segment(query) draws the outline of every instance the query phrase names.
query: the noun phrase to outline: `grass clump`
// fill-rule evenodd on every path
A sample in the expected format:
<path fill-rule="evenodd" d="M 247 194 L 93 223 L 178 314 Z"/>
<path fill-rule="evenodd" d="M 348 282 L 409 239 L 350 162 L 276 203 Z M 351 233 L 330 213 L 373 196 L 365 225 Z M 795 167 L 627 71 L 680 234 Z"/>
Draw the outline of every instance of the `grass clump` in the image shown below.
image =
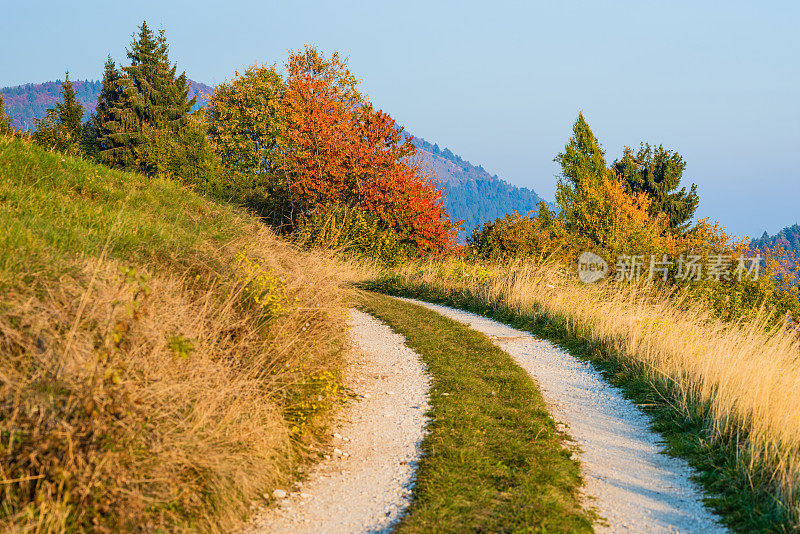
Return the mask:
<path fill-rule="evenodd" d="M 385 322 L 395 331 L 405 336 L 407 345 L 421 355 L 432 378 L 431 406 L 429 432 L 423 443 L 423 456 L 419 466 L 412 505 L 398 528 L 398 532 L 591 532 L 591 517 L 580 505 L 577 492 L 581 482 L 578 463 L 563 445 L 539 391 L 524 371 L 515 364 L 509 355 L 493 345 L 487 337 L 430 310 L 380 295 L 361 292 L 356 297 L 357 306 Z"/>
<path fill-rule="evenodd" d="M 579 283 L 556 265 L 518 262 L 504 265 L 478 265 L 454 261 L 408 264 L 394 268 L 367 285 L 373 289 L 445 303 L 488 315 L 561 344 L 575 355 L 592 361 L 614 382 L 655 416 L 655 429 L 666 437 L 669 452 L 685 458 L 699 471 L 699 478 L 709 495 L 708 501 L 729 527 L 741 532 L 794 530 L 799 523 L 800 458 L 797 453 L 800 442 L 800 398 L 796 384 L 800 371 L 800 340 L 791 328 L 773 325 L 765 310 L 760 316 L 735 323 L 721 321 L 708 308 L 672 293 L 662 293 L 656 286 L 615 284 L 587 285 Z"/>
<path fill-rule="evenodd" d="M 323 256 L 302 251 L 276 239 L 258 220 L 232 208 L 206 200 L 172 181 L 112 170 L 38 148 L 27 141 L 0 137 L 0 490 L 0 530 L 67 531 L 216 531 L 229 529 L 244 517 L 253 501 L 290 477 L 301 462 L 313 455 L 330 407 L 339 400 L 339 354 L 343 347 L 344 322 L 335 267 Z"/>

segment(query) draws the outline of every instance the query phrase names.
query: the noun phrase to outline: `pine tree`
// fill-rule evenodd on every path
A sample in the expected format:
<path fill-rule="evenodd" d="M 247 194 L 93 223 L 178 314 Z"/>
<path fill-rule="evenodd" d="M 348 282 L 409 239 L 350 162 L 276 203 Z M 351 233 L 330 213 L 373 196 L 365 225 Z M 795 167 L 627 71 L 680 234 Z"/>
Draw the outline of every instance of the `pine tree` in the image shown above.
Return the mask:
<path fill-rule="evenodd" d="M 177 66 L 171 66 L 168 57 L 168 47 L 163 28 L 157 35 L 143 22 L 127 53 L 131 65 L 122 67 L 122 73 L 117 73 L 112 64 L 107 63 L 107 76 L 104 75 L 104 93 L 107 77 L 108 85 L 108 108 L 98 115 L 98 131 L 100 135 L 100 158 L 113 166 L 135 167 L 148 174 L 154 174 L 159 168 L 159 162 L 153 158 L 165 156 L 163 146 L 175 138 L 182 136 L 189 125 L 188 115 L 197 99 L 188 99 L 188 83 L 184 72 L 176 77 Z"/>
<path fill-rule="evenodd" d="M 0 135 L 13 135 L 14 129 L 11 124 L 11 121 L 6 112 L 5 107 L 4 98 L 2 94 L 0 94 Z"/>
<path fill-rule="evenodd" d="M 666 149 L 662 146 L 654 147 L 643 142 L 635 155 L 630 148 L 626 146 L 622 159 L 614 162 L 612 168 L 616 175 L 621 179 L 629 193 L 645 193 L 651 200 L 648 210 L 651 215 L 666 214 L 670 230 L 677 233 L 684 232 L 691 223 L 699 201 L 694 183 L 687 192 L 685 187 L 678 190 L 686 164 L 678 153 Z"/>
<path fill-rule="evenodd" d="M 62 132 L 70 139 L 71 143 L 76 144 L 80 143 L 82 131 L 82 120 L 84 113 L 84 109 L 81 103 L 77 99 L 75 91 L 69 78 L 69 72 L 67 71 L 61 89 L 62 101 L 55 104 L 55 113 Z"/>

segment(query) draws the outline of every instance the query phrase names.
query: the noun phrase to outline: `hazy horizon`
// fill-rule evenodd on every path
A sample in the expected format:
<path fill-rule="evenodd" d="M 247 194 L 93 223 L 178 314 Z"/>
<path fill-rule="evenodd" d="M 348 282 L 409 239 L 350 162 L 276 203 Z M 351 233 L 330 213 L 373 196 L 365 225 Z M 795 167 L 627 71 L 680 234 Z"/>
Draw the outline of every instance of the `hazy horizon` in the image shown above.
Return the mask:
<path fill-rule="evenodd" d="M 283 63 L 287 51 L 309 43 L 347 55 L 364 91 L 412 133 L 447 148 L 515 185 L 531 188 L 548 200 L 553 200 L 557 169 L 552 159 L 568 139 L 577 113 L 581 109 L 612 160 L 621 155 L 623 146 L 646 141 L 679 151 L 688 163 L 684 179 L 698 184 L 701 200 L 698 216 L 715 218 L 736 234 L 756 236 L 798 223 L 797 201 L 800 196 L 800 174 L 794 161 L 800 142 L 800 68 L 795 56 L 800 40 L 794 28 L 800 6 L 787 2 L 768 5 L 617 2 L 607 5 L 593 4 L 442 3 L 431 6 L 416 1 L 402 4 L 229 2 L 222 8 L 210 2 L 141 2 L 114 7 L 113 20 L 107 20 L 101 2 L 83 2 L 80 10 L 58 2 L 32 2 L 7 6 L 0 27 L 0 47 L 16 52 L 0 57 L 0 87 L 59 79 L 67 67 L 73 79 L 98 79 L 107 53 L 119 61 L 142 19 L 166 29 L 172 59 L 194 81 L 216 84 L 252 63 Z"/>

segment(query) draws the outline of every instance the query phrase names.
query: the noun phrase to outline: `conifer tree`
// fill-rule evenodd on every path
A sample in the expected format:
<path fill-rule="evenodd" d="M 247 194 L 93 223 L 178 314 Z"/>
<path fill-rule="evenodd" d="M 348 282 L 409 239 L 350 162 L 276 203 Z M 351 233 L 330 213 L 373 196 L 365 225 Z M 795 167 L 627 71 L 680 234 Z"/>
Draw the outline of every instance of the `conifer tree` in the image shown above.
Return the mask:
<path fill-rule="evenodd" d="M 15 132 L 11 124 L 11 121 L 6 112 L 5 107 L 4 98 L 2 94 L 0 94 L 0 135 L 11 135 Z"/>
<path fill-rule="evenodd" d="M 188 92 L 187 81 L 184 72 L 176 78 L 176 66 L 169 66 L 168 49 L 163 28 L 156 37 L 144 21 L 137 39 L 133 42 L 128 53 L 131 65 L 122 69 L 128 81 L 128 88 L 131 95 L 135 113 L 143 125 L 159 130 L 170 127 L 175 128 L 179 127 L 197 99 L 188 100 Z"/>
<path fill-rule="evenodd" d="M 564 152 L 558 154 L 554 160 L 559 163 L 562 169 L 561 178 L 557 185 L 556 200 L 565 219 L 573 225 L 580 227 L 585 225 L 585 220 L 586 203 L 597 203 L 597 194 L 604 180 L 609 174 L 603 150 L 581 112 L 578 116 L 573 126 L 573 135 L 565 146 Z"/>
<path fill-rule="evenodd" d="M 124 166 L 124 158 L 119 156 L 124 152 L 124 142 L 119 136 L 118 132 L 125 131 L 122 125 L 125 95 L 122 75 L 116 67 L 114 62 L 109 54 L 105 63 L 101 89 L 94 112 L 89 123 L 91 142 L 89 152 L 111 166 Z"/>
<path fill-rule="evenodd" d="M 75 91 L 69 78 L 69 72 L 67 71 L 61 89 L 62 101 L 55 104 L 55 112 L 58 123 L 63 133 L 68 136 L 72 143 L 77 144 L 80 142 L 82 131 L 82 120 L 84 113 L 84 109 L 81 103 L 77 99 Z"/>
<path fill-rule="evenodd" d="M 572 187 L 578 187 L 582 181 L 589 180 L 594 183 L 601 182 L 608 172 L 603 150 L 581 112 L 580 112 L 573 128 L 573 136 L 565 146 L 564 152 L 557 155 L 555 159 L 562 167 L 562 175 Z"/>
<path fill-rule="evenodd" d="M 36 128 L 33 134 L 34 141 L 46 147 L 55 149 L 63 152 L 78 153 L 81 148 L 83 133 L 82 119 L 84 112 L 82 104 L 78 101 L 67 70 L 65 80 L 62 84 L 61 89 L 62 100 L 56 103 L 54 107 L 47 110 L 44 118 L 40 120 L 35 120 Z"/>
<path fill-rule="evenodd" d="M 686 164 L 678 153 L 666 149 L 662 146 L 655 147 L 643 142 L 635 155 L 629 147 L 625 148 L 623 158 L 614 162 L 612 169 L 623 182 L 629 193 L 645 193 L 651 200 L 648 212 L 654 216 L 662 213 L 666 215 L 669 227 L 674 232 L 679 233 L 685 231 L 691 222 L 699 201 L 694 183 L 687 192 L 685 187 L 678 190 Z"/>
<path fill-rule="evenodd" d="M 113 166 L 134 167 L 151 175 L 159 169 L 159 163 L 153 157 L 166 157 L 163 147 L 176 137 L 181 137 L 189 126 L 188 114 L 197 100 L 188 98 L 188 83 L 184 72 L 176 77 L 177 66 L 169 64 L 168 47 L 163 29 L 157 35 L 143 22 L 127 53 L 130 63 L 118 72 L 107 62 L 107 73 L 104 77 L 104 93 L 108 82 L 108 108 L 98 115 L 98 131 L 100 135 L 100 158 Z"/>

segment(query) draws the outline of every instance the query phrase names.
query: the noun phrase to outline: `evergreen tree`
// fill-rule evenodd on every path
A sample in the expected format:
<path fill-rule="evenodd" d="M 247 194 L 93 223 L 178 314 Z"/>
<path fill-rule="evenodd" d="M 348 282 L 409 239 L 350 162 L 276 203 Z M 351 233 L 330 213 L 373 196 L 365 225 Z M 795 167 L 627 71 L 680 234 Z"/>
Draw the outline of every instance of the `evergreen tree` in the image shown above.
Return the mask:
<path fill-rule="evenodd" d="M 652 200 L 648 210 L 652 216 L 662 213 L 667 216 L 669 228 L 674 232 L 684 232 L 690 224 L 698 205 L 699 199 L 696 190 L 696 185 L 692 184 L 689 190 L 684 187 L 678 190 L 686 164 L 678 153 L 666 149 L 662 146 L 654 147 L 643 142 L 635 155 L 630 148 L 626 146 L 622 159 L 614 162 L 612 169 L 623 182 L 628 193 L 645 193 Z"/>
<path fill-rule="evenodd" d="M 604 152 L 581 112 L 580 112 L 573 128 L 573 136 L 565 146 L 564 152 L 557 155 L 555 159 L 562 167 L 562 177 L 567 181 L 567 185 L 577 189 L 583 181 L 588 180 L 594 185 L 600 183 L 607 174 L 607 169 Z"/>
<path fill-rule="evenodd" d="M 609 173 L 606 163 L 604 151 L 581 112 L 578 116 L 573 126 L 573 135 L 565 146 L 564 152 L 558 154 L 553 160 L 559 163 L 562 169 L 561 177 L 557 185 L 556 201 L 567 222 L 579 228 L 583 228 L 586 224 L 586 208 L 584 204 L 588 203 L 597 203 L 598 199 L 595 192 L 599 190 L 602 183 Z"/>
<path fill-rule="evenodd" d="M 11 124 L 11 121 L 6 112 L 5 107 L 4 98 L 2 94 L 0 94 L 0 135 L 13 135 L 14 129 Z"/>
<path fill-rule="evenodd" d="M 163 28 L 156 37 L 143 21 L 138 39 L 133 42 L 128 53 L 131 65 L 122 69 L 128 81 L 135 113 L 145 126 L 159 130 L 170 128 L 177 129 L 183 124 L 196 99 L 188 100 L 188 88 L 185 72 L 176 78 L 176 66 L 170 66 L 168 55 L 168 48 Z"/>
<path fill-rule="evenodd" d="M 119 141 L 111 136 L 120 129 L 119 123 L 122 117 L 123 104 L 125 95 L 122 83 L 122 76 L 116 67 L 113 60 L 109 54 L 105 64 L 101 90 L 99 94 L 95 110 L 88 124 L 89 131 L 87 137 L 90 141 L 87 152 L 93 155 L 103 154 L 101 159 L 108 163 L 121 165 L 121 161 L 114 161 L 115 153 L 111 150 L 122 145 Z"/>
<path fill-rule="evenodd" d="M 176 77 L 177 66 L 169 65 L 168 48 L 163 28 L 156 37 L 144 21 L 127 54 L 131 64 L 122 68 L 122 73 L 116 73 L 112 63 L 107 65 L 107 76 L 104 75 L 104 93 L 107 77 L 108 85 L 108 109 L 98 116 L 98 130 L 101 135 L 100 147 L 100 158 L 113 166 L 134 167 L 148 174 L 153 174 L 160 168 L 159 162 L 152 159 L 157 154 L 166 158 L 164 150 L 149 145 L 158 144 L 163 146 L 176 137 L 181 137 L 189 126 L 188 114 L 197 99 L 188 99 L 188 83 L 184 72 Z"/>
<path fill-rule="evenodd" d="M 72 143 L 76 144 L 80 143 L 82 131 L 82 121 L 84 113 L 84 109 L 81 103 L 77 99 L 75 91 L 69 78 L 68 70 L 65 75 L 65 80 L 62 85 L 61 90 L 62 101 L 55 104 L 55 112 L 58 123 L 66 136 L 68 136 Z"/>
<path fill-rule="evenodd" d="M 33 134 L 34 141 L 46 147 L 69 153 L 75 153 L 80 152 L 83 134 L 82 118 L 84 113 L 83 105 L 78 101 L 67 70 L 65 81 L 62 83 L 61 90 L 62 101 L 56 103 L 54 107 L 47 110 L 43 119 L 35 121 L 35 130 Z"/>

